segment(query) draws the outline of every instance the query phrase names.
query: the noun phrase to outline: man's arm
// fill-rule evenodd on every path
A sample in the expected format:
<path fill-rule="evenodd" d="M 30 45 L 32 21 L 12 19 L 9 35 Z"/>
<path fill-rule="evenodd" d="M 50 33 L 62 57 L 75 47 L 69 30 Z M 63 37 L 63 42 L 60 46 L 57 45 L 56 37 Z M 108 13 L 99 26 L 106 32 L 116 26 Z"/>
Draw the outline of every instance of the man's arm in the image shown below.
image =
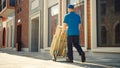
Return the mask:
<path fill-rule="evenodd" d="M 67 24 L 65 23 L 63 23 L 62 33 L 64 33 L 67 28 Z"/>
<path fill-rule="evenodd" d="M 82 25 L 83 24 L 79 24 L 79 31 L 84 31 L 84 29 Z"/>
<path fill-rule="evenodd" d="M 65 15 L 63 23 L 62 33 L 64 33 L 67 28 L 68 16 L 69 15 Z"/>
<path fill-rule="evenodd" d="M 66 30 L 67 26 L 67 24 L 65 23 L 63 23 L 63 29 Z"/>
<path fill-rule="evenodd" d="M 79 24 L 79 32 L 80 30 L 82 26 L 83 25 Z"/>

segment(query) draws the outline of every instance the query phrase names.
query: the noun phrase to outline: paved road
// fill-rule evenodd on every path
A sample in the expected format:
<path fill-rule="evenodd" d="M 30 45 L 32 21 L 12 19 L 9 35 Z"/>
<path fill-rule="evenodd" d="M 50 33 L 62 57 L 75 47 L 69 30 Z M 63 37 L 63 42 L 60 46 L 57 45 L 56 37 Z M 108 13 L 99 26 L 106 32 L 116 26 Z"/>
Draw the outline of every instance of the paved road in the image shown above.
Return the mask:
<path fill-rule="evenodd" d="M 54 62 L 50 60 L 42 60 L 38 59 L 40 60 L 31 58 L 20 56 L 12 55 L 5 53 L 0 53 L 0 68 L 72 68 L 70 67 L 75 68 L 82 68 L 84 67 L 80 67 L 75 65 L 67 64 L 56 62 Z"/>
<path fill-rule="evenodd" d="M 0 68 L 84 68 L 82 67 L 70 64 L 61 63 L 57 62 L 54 62 L 50 60 L 41 60 L 25 57 L 20 56 L 12 55 L 5 53 L 0 53 Z"/>
<path fill-rule="evenodd" d="M 65 62 L 65 59 L 61 58 L 57 59 L 57 62 L 52 61 L 50 55 L 46 52 L 21 52 L 11 51 L 13 50 L 0 49 L 0 68 L 120 68 L 119 66 L 120 59 L 115 57 L 117 59 L 111 59 L 110 57 L 110 60 L 108 55 L 108 58 L 99 58 L 87 56 L 87 62 L 84 63 L 80 62 L 80 57 L 76 56 L 78 55 L 76 54 L 74 63 L 69 63 Z"/>

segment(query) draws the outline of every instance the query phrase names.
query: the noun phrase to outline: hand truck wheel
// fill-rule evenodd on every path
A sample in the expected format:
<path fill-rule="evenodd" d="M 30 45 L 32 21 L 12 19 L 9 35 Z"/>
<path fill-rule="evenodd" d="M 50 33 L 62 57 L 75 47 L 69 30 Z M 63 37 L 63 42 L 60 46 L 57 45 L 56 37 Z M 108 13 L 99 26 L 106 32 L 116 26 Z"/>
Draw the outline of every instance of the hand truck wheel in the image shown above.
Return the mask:
<path fill-rule="evenodd" d="M 54 50 L 53 55 L 53 59 L 51 60 L 56 61 L 57 57 L 57 50 Z"/>

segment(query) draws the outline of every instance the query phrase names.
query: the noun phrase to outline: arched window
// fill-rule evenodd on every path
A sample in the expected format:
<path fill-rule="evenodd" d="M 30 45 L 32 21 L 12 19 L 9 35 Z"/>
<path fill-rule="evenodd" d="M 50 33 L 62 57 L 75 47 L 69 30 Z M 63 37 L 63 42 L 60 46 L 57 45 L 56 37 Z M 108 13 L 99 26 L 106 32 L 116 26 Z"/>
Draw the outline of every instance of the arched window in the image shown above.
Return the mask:
<path fill-rule="evenodd" d="M 102 38 L 101 37 L 102 44 L 106 44 L 107 42 L 107 32 L 105 26 L 102 26 L 101 34 Z"/>
<path fill-rule="evenodd" d="M 120 44 L 120 22 L 117 26 L 116 24 L 115 31 L 115 40 L 116 44 Z"/>

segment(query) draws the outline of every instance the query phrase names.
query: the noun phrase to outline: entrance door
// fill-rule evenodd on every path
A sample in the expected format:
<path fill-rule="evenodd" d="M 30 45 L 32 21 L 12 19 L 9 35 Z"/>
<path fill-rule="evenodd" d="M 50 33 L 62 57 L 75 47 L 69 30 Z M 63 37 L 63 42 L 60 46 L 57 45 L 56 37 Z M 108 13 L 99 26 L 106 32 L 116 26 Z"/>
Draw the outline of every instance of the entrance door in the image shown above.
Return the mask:
<path fill-rule="evenodd" d="M 6 29 L 4 27 L 3 32 L 3 43 L 2 41 L 3 47 L 7 46 L 5 45 L 6 37 Z"/>
<path fill-rule="evenodd" d="M 21 30 L 22 26 L 20 25 L 18 25 L 17 28 L 17 39 L 18 47 L 18 51 L 21 51 L 22 44 L 21 41 L 22 43 L 21 39 L 22 35 L 21 37 L 22 33 L 21 34 L 22 31 Z"/>
<path fill-rule="evenodd" d="M 31 51 L 34 52 L 38 52 L 39 46 L 38 45 L 39 41 L 38 43 L 39 39 L 39 17 L 36 18 L 32 20 L 31 35 Z"/>

